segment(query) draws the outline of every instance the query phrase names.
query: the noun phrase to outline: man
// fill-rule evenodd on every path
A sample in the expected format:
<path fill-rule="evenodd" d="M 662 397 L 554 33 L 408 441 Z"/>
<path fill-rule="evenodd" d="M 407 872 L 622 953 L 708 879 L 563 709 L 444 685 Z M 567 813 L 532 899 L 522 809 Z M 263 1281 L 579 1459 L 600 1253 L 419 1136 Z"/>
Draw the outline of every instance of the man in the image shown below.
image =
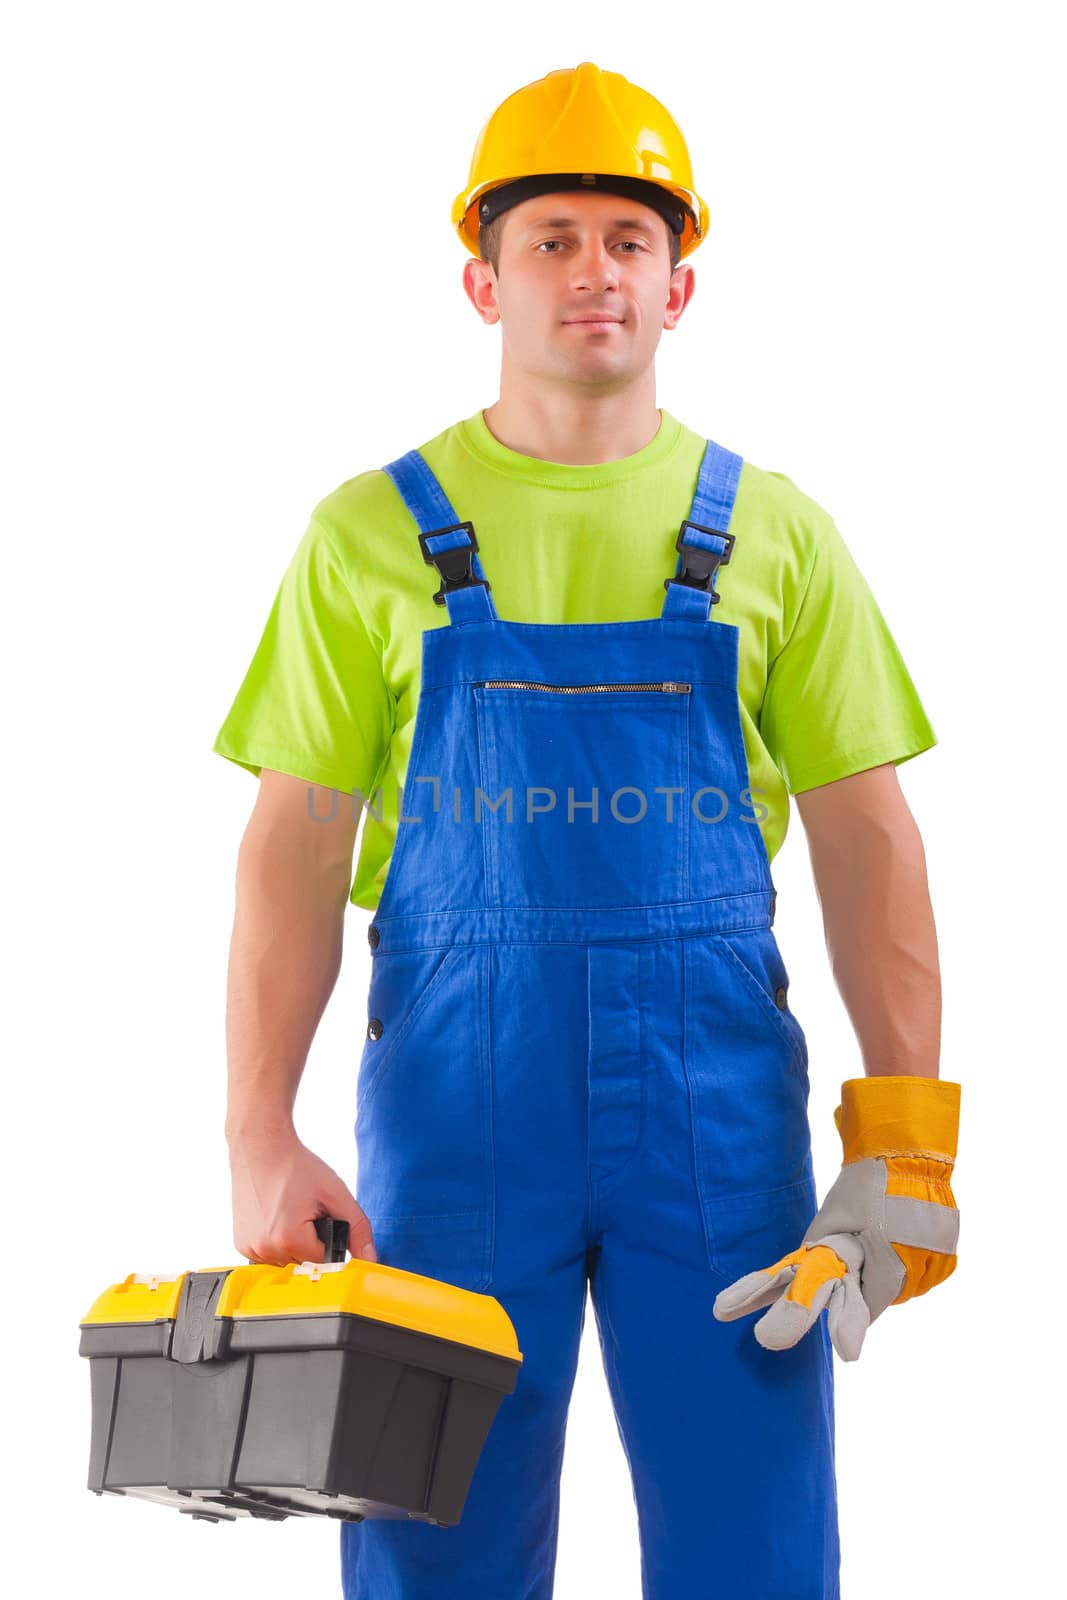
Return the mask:
<path fill-rule="evenodd" d="M 960 1087 L 938 1079 L 940 1004 L 937 952 L 921 842 L 894 769 L 936 741 L 875 600 L 826 513 L 791 483 L 691 431 L 655 405 L 654 357 L 662 329 L 676 329 L 695 287 L 688 256 L 708 227 L 679 130 L 659 101 L 588 62 L 509 96 L 484 129 L 452 217 L 469 251 L 463 286 L 483 322 L 502 326 L 500 399 L 387 467 L 357 475 L 317 505 L 215 749 L 260 776 L 259 796 L 240 850 L 229 994 L 229 1136 L 236 1245 L 254 1262 L 322 1259 L 312 1220 L 325 1212 L 350 1221 L 352 1252 L 497 1296 L 515 1325 L 525 1365 L 483 1448 L 460 1525 L 447 1530 L 374 1518 L 341 1528 L 345 1596 L 548 1597 L 552 1590 L 565 1421 L 590 1285 L 609 1384 L 633 1477 L 647 1598 L 839 1595 L 831 1346 L 855 1360 L 871 1320 L 950 1275 L 959 1221 L 951 1191 Z M 775 938 L 770 862 L 784 838 L 792 792 L 807 834 L 833 969 L 862 1050 L 866 1077 L 842 1085 L 843 1170 L 817 1212 L 807 1116 L 807 1049 Z M 346 900 L 374 911 L 368 1025 L 356 1092 L 359 1200 L 295 1135 L 292 1107 L 307 1051 L 339 970 Z M 336 799 L 398 798 L 368 811 L 354 883 L 355 810 Z"/>

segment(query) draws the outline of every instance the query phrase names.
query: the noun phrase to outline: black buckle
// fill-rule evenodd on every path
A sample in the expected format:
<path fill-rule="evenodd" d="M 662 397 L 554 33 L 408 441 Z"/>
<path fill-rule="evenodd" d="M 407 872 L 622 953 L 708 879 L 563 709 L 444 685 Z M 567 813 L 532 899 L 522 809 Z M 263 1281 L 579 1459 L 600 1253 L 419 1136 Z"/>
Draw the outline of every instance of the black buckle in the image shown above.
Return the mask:
<path fill-rule="evenodd" d="M 446 605 L 445 594 L 465 587 L 480 586 L 492 588 L 488 580 L 476 577 L 473 572 L 473 554 L 479 547 L 472 521 L 465 521 L 419 534 L 419 541 L 425 563 L 435 565 L 442 580 L 440 589 L 432 596 L 437 605 Z M 454 547 L 434 554 L 428 548 L 427 539 L 458 529 L 467 530 L 470 540 L 470 545 Z"/>
<path fill-rule="evenodd" d="M 682 572 L 663 581 L 666 590 L 672 582 L 699 589 L 711 593 L 712 604 L 720 602 L 721 596 L 712 587 L 715 574 L 718 567 L 729 563 L 736 537 L 686 519 L 681 524 L 675 547 L 683 556 Z M 726 540 L 726 549 L 721 554 L 685 543 L 685 532 L 688 527 L 693 527 Z"/>

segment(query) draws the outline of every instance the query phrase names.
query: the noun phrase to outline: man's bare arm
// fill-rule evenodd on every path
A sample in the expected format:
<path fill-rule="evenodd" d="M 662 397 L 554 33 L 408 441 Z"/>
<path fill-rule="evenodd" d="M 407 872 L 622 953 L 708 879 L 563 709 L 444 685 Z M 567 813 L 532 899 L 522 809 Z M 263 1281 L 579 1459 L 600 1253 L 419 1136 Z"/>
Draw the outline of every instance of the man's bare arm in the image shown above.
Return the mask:
<path fill-rule="evenodd" d="M 290 776 L 263 769 L 256 802 L 238 851 L 235 914 L 229 961 L 226 1031 L 229 1066 L 226 1139 L 291 1129 L 295 1097 L 310 1046 L 341 967 L 344 910 L 347 901 L 356 828 L 350 798 Z M 309 796 L 318 816 L 328 818 L 336 806 L 335 820 L 316 822 L 309 813 Z"/>
<path fill-rule="evenodd" d="M 901 791 L 895 767 L 890 763 L 798 794 L 795 798 L 805 828 L 832 970 L 860 1044 L 866 1075 L 939 1076 L 941 989 L 936 933 L 927 879 L 925 855 L 918 827 Z"/>
<path fill-rule="evenodd" d="M 313 1230 L 314 1217 L 328 1213 L 349 1220 L 352 1255 L 371 1239 L 369 1224 L 342 1179 L 298 1140 L 293 1116 L 296 1094 L 314 1035 L 341 968 L 344 922 L 358 819 L 350 797 L 265 768 L 260 776 L 258 797 L 238 851 L 235 916 L 229 958 L 226 1029 L 228 1080 L 225 1134 L 229 1147 L 233 1189 L 235 1244 L 251 1261 L 322 1260 L 323 1248 Z"/>

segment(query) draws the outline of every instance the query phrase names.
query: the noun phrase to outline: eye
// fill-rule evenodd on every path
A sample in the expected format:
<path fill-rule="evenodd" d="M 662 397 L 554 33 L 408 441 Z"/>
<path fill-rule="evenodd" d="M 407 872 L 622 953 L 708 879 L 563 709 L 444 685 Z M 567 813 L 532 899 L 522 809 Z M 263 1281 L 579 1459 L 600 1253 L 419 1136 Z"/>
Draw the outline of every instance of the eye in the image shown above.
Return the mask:
<path fill-rule="evenodd" d="M 632 253 L 641 251 L 645 246 L 639 241 L 633 239 L 620 241 L 621 244 L 632 247 Z M 539 242 L 535 247 L 535 251 L 541 251 L 545 245 L 558 245 L 564 242 L 558 239 L 548 239 Z M 552 253 L 558 253 L 558 251 L 553 251 Z"/>

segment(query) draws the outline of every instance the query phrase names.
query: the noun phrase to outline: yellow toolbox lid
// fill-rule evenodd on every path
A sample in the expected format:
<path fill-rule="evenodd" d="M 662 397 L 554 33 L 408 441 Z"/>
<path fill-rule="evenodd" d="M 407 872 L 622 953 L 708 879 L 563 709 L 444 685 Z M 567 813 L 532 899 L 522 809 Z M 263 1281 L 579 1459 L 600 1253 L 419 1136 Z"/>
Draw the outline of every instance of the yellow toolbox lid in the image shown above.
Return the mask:
<path fill-rule="evenodd" d="M 282 1266 L 255 1264 L 199 1269 L 229 1274 L 219 1294 L 214 1315 L 240 1321 L 252 1319 L 349 1314 L 421 1332 L 522 1362 L 515 1331 L 507 1312 L 494 1297 L 375 1262 L 354 1258 L 345 1261 L 292 1263 Z M 134 1273 L 101 1293 L 80 1325 L 157 1323 L 176 1318 L 185 1273 L 171 1279 Z"/>

